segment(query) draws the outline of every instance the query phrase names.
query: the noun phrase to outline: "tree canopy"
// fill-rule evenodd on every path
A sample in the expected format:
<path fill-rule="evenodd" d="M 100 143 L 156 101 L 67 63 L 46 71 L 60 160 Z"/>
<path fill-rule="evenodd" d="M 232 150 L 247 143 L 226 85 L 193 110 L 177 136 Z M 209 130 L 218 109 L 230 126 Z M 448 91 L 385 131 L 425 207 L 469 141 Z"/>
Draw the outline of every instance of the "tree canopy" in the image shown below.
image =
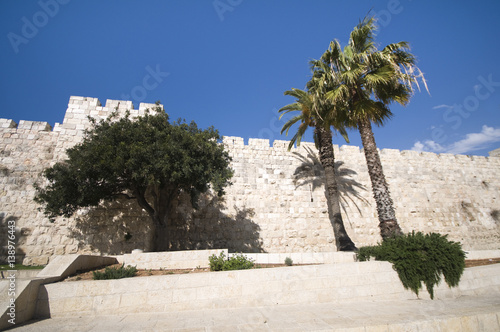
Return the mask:
<path fill-rule="evenodd" d="M 42 175 L 49 181 L 45 187 L 37 187 L 36 201 L 43 205 L 45 215 L 52 220 L 59 215 L 68 217 L 81 208 L 98 206 L 101 201 L 109 201 L 121 197 L 136 199 L 138 203 L 149 215 L 153 222 L 153 231 L 159 227 L 167 227 L 171 203 L 183 192 L 188 193 L 194 206 L 200 193 L 211 189 L 220 196 L 224 193 L 224 187 L 228 185 L 233 173 L 229 165 L 231 159 L 220 143 L 221 138 L 217 130 L 212 127 L 205 130 L 199 129 L 195 122 L 187 123 L 180 120 L 170 123 L 169 116 L 158 106 L 152 113 L 148 112 L 142 117 L 132 118 L 127 114 L 120 118 L 115 114 L 102 121 L 92 120 L 92 127 L 86 131 L 83 141 L 66 151 L 67 159 L 45 170 Z M 154 250 L 158 243 L 157 235 L 153 233 L 149 250 Z"/>

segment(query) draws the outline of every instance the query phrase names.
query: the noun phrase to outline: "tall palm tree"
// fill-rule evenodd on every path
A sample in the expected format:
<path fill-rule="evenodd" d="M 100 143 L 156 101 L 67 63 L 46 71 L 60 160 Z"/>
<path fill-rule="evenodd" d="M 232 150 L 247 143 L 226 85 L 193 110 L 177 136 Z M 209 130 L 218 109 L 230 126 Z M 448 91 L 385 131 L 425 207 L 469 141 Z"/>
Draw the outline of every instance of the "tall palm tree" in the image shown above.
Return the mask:
<path fill-rule="evenodd" d="M 342 218 L 339 200 L 339 192 L 335 172 L 335 162 L 332 141 L 332 132 L 330 128 L 331 123 L 326 122 L 326 115 L 331 116 L 334 112 L 333 104 L 327 100 L 321 92 L 319 88 L 315 89 L 312 79 L 310 86 L 309 91 L 305 91 L 298 89 L 293 89 L 285 92 L 285 95 L 289 95 L 296 98 L 296 102 L 283 107 L 278 111 L 283 115 L 293 111 L 300 111 L 300 114 L 287 121 L 283 127 L 281 132 L 288 132 L 293 125 L 300 122 L 299 128 L 291 140 L 288 149 L 290 150 L 296 142 L 299 146 L 305 131 L 310 127 L 314 128 L 314 139 L 319 152 L 319 157 L 325 173 L 327 203 L 338 251 L 352 251 L 356 250 L 355 245 L 346 232 Z M 347 140 L 347 134 L 345 130 L 342 126 L 336 127 Z"/>
<path fill-rule="evenodd" d="M 331 42 L 329 48 L 323 55 L 320 60 L 314 62 L 312 67 L 322 71 L 328 66 L 328 91 L 326 95 L 332 103 L 343 104 L 347 112 L 347 120 L 344 124 L 350 128 L 355 128 L 359 130 L 363 146 L 374 197 L 376 202 L 382 238 L 403 234 L 396 218 L 393 203 L 383 171 L 373 133 L 371 124 L 381 125 L 393 115 L 388 106 L 391 102 L 396 102 L 404 106 L 408 103 L 414 91 L 414 86 L 418 87 L 418 79 L 422 79 L 423 83 L 427 87 L 422 73 L 416 65 L 415 57 L 409 52 L 409 44 L 405 41 L 388 45 L 381 51 L 377 50 L 374 41 L 374 35 L 376 28 L 374 17 L 367 17 L 351 32 L 348 45 L 342 50 L 337 40 Z"/>

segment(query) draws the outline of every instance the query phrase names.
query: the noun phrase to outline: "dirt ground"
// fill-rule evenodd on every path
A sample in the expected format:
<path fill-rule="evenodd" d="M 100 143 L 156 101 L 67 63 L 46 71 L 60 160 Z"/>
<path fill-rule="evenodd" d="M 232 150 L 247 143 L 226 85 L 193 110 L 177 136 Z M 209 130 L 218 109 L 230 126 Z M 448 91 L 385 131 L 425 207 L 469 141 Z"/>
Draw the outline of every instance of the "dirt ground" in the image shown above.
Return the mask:
<path fill-rule="evenodd" d="M 184 274 L 201 273 L 210 272 L 209 268 L 196 268 L 194 269 L 172 269 L 152 270 L 139 269 L 135 277 L 151 276 L 164 275 L 180 274 Z M 466 268 L 471 267 L 500 263 L 500 258 L 496 258 L 492 259 L 470 260 L 465 260 Z M 93 275 L 92 271 L 86 271 L 78 273 L 67 278 L 63 281 L 93 280 Z M 279 267 L 286 266 L 283 264 L 259 264 L 254 268 L 264 268 Z M 110 267 L 120 267 L 120 264 L 115 264 Z M 102 268 L 97 270 L 102 272 L 106 268 Z"/>
<path fill-rule="evenodd" d="M 163 275 L 182 274 L 186 274 L 201 273 L 210 272 L 210 268 L 195 268 L 193 269 L 163 269 L 159 270 L 151 269 L 139 269 L 135 277 L 152 276 Z M 93 280 L 93 271 L 86 271 L 78 273 L 67 278 L 63 281 Z M 258 264 L 253 268 L 266 268 L 279 267 L 286 266 L 283 264 Z M 108 267 L 120 267 L 122 264 L 115 264 Z M 103 272 L 105 269 L 105 267 L 94 271 L 98 271 Z"/>
<path fill-rule="evenodd" d="M 487 259 L 471 260 L 467 260 L 465 261 L 466 265 L 466 267 L 471 267 L 487 265 L 493 264 L 500 263 L 500 258 L 495 258 L 491 259 Z"/>

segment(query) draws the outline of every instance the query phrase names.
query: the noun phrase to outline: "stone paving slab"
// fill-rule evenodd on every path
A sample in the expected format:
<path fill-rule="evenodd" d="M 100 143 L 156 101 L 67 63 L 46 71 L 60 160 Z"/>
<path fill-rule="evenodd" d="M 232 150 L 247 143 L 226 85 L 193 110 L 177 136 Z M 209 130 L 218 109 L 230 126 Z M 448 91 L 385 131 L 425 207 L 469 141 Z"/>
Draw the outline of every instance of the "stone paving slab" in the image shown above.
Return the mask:
<path fill-rule="evenodd" d="M 354 303 L 332 304 L 284 305 L 230 309 L 203 310 L 166 313 L 144 313 L 108 316 L 53 318 L 39 321 L 34 321 L 29 324 L 13 328 L 9 331 L 24 332 L 54 332 L 73 331 L 77 332 L 98 331 L 122 332 L 129 331 L 284 331 L 339 331 L 362 332 L 437 331 L 500 331 L 500 298 L 497 294 L 480 296 L 464 296 L 455 299 L 431 300 L 369 301 Z"/>

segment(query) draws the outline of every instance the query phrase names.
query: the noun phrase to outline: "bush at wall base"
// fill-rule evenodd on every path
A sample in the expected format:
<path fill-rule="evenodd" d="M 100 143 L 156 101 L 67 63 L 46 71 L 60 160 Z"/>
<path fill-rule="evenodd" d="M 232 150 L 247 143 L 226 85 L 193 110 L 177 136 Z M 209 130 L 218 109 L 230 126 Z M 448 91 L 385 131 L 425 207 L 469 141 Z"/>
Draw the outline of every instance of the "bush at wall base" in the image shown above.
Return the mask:
<path fill-rule="evenodd" d="M 209 265 L 211 271 L 223 271 L 232 270 L 251 269 L 254 265 L 254 261 L 241 254 L 236 254 L 231 257 L 226 259 L 224 252 L 221 252 L 220 256 L 212 255 L 209 258 Z"/>
<path fill-rule="evenodd" d="M 463 273 L 465 266 L 465 253 L 462 249 L 460 243 L 447 240 L 447 236 L 435 233 L 424 234 L 420 232 L 413 232 L 406 235 L 394 237 L 385 240 L 377 246 L 361 247 L 357 253 L 357 259 L 360 261 L 367 261 L 372 257 L 377 260 L 388 261 L 392 263 L 405 289 L 411 289 L 418 297 L 419 291 L 424 283 L 432 300 L 434 297 L 433 287 L 441 282 L 441 274 L 450 288 L 457 286 Z"/>
<path fill-rule="evenodd" d="M 124 264 L 121 265 L 123 266 L 117 267 L 106 267 L 104 272 L 97 271 L 93 271 L 93 280 L 97 280 L 118 279 L 130 277 L 134 277 L 136 275 L 137 271 L 136 267 L 129 266 L 125 267 L 124 268 Z"/>

